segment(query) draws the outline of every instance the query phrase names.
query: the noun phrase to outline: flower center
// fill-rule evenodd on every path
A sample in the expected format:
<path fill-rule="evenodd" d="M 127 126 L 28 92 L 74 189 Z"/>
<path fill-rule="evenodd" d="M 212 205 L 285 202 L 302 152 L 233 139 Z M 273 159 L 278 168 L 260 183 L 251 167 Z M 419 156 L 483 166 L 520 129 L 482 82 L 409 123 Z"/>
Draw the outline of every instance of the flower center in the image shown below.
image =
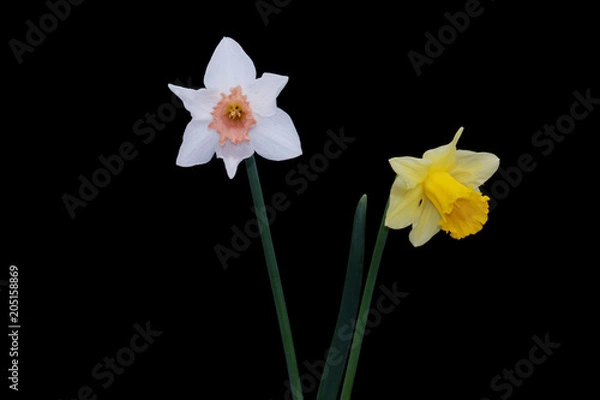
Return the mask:
<path fill-rule="evenodd" d="M 224 146 L 228 140 L 235 145 L 242 143 L 243 141 L 250 142 L 248 135 L 249 129 L 256 124 L 250 105 L 247 100 L 247 96 L 242 94 L 241 85 L 237 87 L 230 89 L 230 94 L 221 93 L 221 100 L 213 109 L 211 113 L 213 119 L 208 127 L 217 131 L 220 136 L 219 145 Z"/>
<path fill-rule="evenodd" d="M 454 179 L 451 175 L 446 172 L 440 171 L 432 171 L 428 175 L 423 184 L 424 194 L 433 204 L 442 218 L 439 222 L 440 227 L 445 231 L 449 233 L 452 238 L 461 239 L 469 235 L 479 232 L 487 221 L 488 208 L 488 202 L 490 198 L 476 191 L 471 187 L 467 187 Z"/>
<path fill-rule="evenodd" d="M 238 104 L 234 103 L 235 104 L 230 104 L 228 110 L 227 115 L 229 119 L 235 121 L 239 121 L 243 116 L 244 112 L 243 110 Z"/>

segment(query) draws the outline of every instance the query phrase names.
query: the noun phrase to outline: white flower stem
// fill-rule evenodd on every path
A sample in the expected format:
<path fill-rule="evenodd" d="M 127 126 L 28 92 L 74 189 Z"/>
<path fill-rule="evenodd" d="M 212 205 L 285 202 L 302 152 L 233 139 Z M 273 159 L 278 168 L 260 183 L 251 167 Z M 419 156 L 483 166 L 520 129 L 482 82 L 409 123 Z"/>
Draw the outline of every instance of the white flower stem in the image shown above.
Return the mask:
<path fill-rule="evenodd" d="M 253 199 L 267 266 L 271 286 L 274 298 L 286 359 L 290 383 L 291 392 L 294 400 L 302 400 L 303 396 L 300 377 L 295 352 L 290 324 L 279 272 L 266 211 L 264 200 L 254 155 L 245 160 Z"/>

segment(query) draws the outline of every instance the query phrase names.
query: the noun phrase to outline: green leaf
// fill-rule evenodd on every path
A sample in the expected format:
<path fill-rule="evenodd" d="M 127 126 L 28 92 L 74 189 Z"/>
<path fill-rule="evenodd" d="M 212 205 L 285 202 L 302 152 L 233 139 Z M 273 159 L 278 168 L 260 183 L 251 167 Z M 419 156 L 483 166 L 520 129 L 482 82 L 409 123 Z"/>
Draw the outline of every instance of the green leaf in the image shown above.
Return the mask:
<path fill-rule="evenodd" d="M 357 368 L 369 311 L 375 285 L 382 257 L 388 234 L 389 228 L 385 226 L 385 219 L 389 206 L 390 201 L 388 200 L 383 215 L 371 260 L 359 311 L 359 315 L 355 327 L 351 350 L 341 395 L 341 400 L 350 400 Z"/>
<path fill-rule="evenodd" d="M 363 195 L 358 204 L 355 212 L 347 270 L 340 310 L 331 345 L 327 358 L 321 382 L 317 396 L 317 400 L 336 400 L 339 391 L 351 344 L 351 335 L 341 335 L 343 331 L 352 331 L 358 310 L 359 304 L 365 252 L 365 232 L 367 197 Z"/>

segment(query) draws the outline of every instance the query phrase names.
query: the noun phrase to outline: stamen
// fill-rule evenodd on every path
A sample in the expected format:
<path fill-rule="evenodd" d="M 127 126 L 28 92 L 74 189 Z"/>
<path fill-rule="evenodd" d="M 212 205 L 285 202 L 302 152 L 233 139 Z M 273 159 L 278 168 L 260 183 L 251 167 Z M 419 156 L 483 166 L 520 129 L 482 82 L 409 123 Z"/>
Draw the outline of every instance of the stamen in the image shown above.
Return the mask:
<path fill-rule="evenodd" d="M 241 109 L 239 105 L 234 103 L 229 106 L 228 112 L 227 114 L 229 119 L 234 121 L 238 121 L 242 118 L 244 113 L 242 109 Z"/>

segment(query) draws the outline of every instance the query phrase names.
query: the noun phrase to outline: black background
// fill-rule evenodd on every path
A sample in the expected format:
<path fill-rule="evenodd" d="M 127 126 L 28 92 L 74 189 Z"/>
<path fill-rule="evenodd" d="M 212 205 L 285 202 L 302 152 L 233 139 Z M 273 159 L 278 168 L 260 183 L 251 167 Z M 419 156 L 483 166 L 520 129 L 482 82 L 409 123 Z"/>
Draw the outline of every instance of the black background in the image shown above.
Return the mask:
<path fill-rule="evenodd" d="M 4 117 L 2 167 L 4 241 L 0 279 L 8 279 L 8 266 L 18 265 L 20 282 L 20 389 L 17 398 L 73 399 L 82 385 L 95 388 L 99 400 L 129 398 L 285 398 L 287 374 L 260 239 L 222 268 L 213 246 L 231 246 L 232 226 L 245 227 L 252 203 L 243 163 L 231 181 L 220 159 L 194 168 L 177 168 L 175 161 L 189 114 L 183 109 L 145 144 L 132 126 L 173 98 L 166 85 L 180 79 L 184 86 L 203 87 L 203 72 L 221 37 L 232 36 L 252 58 L 259 74 L 273 72 L 291 77 L 277 104 L 290 114 L 299 133 L 304 154 L 297 159 L 277 163 L 257 158 L 266 199 L 281 191 L 289 197 L 290 207 L 276 216 L 272 229 L 302 374 L 322 358 L 333 334 L 346 266 L 352 216 L 360 195 L 368 194 L 367 258 L 371 251 L 394 174 L 386 160 L 396 156 L 419 156 L 426 150 L 449 142 L 460 125 L 466 127 L 458 148 L 496 153 L 504 171 L 516 166 L 521 154 L 531 154 L 537 166 L 499 198 L 482 233 L 458 242 L 441 233 L 417 250 L 408 243 L 408 230 L 390 232 L 377 284 L 410 293 L 392 313 L 383 316 L 364 341 L 353 398 L 430 398 L 499 399 L 489 381 L 528 356 L 534 334 L 562 344 L 509 398 L 518 399 L 577 398 L 594 391 L 596 374 L 587 363 L 597 364 L 593 327 L 595 290 L 596 158 L 598 107 L 546 155 L 532 145 L 533 134 L 569 111 L 576 91 L 598 97 L 598 25 L 592 6 L 579 2 L 482 1 L 483 11 L 418 77 L 406 54 L 411 50 L 423 53 L 426 37 L 448 23 L 443 14 L 464 11 L 466 1 L 414 2 L 291 1 L 264 21 L 253 2 L 83 2 L 18 64 L 8 43 L 12 39 L 25 41 L 27 19 L 36 23 L 49 10 L 42 0 L 4 4 Z M 77 195 L 80 174 L 89 178 L 101 165 L 97 157 L 115 155 L 123 142 L 131 142 L 138 153 L 72 220 L 61 199 L 65 193 Z M 147 324 L 163 334 L 105 390 L 91 374 L 93 367 L 128 344 L 136 324 Z M 298 195 L 284 177 L 324 149 L 328 129 L 356 140 Z M 7 350 L 2 350 L 2 388 L 6 387 Z M 487 191 L 502 176 L 497 174 L 484 187 Z"/>

